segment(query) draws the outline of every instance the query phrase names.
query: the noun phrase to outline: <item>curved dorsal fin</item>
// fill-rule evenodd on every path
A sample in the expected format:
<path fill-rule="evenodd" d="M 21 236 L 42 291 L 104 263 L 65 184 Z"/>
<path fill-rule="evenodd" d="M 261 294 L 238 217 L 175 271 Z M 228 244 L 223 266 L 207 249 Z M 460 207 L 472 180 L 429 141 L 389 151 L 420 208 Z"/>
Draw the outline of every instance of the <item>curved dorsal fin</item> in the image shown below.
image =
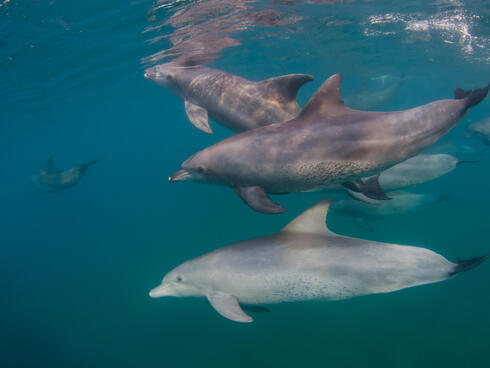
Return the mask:
<path fill-rule="evenodd" d="M 343 101 L 340 96 L 340 90 L 339 86 L 342 80 L 342 74 L 337 73 L 326 80 L 312 97 L 302 111 L 299 117 L 304 117 L 310 115 L 315 115 L 319 114 L 333 116 L 341 115 L 350 110 L 350 109 L 345 106 Z"/>
<path fill-rule="evenodd" d="M 52 154 L 50 154 L 45 165 L 45 170 L 51 170 L 55 169 L 54 162 L 54 158 Z"/>
<path fill-rule="evenodd" d="M 295 115 L 299 113 L 300 109 L 296 101 L 296 97 L 299 90 L 304 84 L 313 80 L 314 79 L 311 75 L 301 74 L 291 74 L 287 75 L 268 79 L 258 83 L 262 90 L 264 98 L 274 101 L 279 104 L 289 112 Z"/>
<path fill-rule="evenodd" d="M 327 234 L 332 234 L 326 225 L 326 219 L 328 211 L 332 201 L 331 199 L 325 199 L 316 203 L 298 216 L 280 231 L 307 233 L 329 235 Z"/>

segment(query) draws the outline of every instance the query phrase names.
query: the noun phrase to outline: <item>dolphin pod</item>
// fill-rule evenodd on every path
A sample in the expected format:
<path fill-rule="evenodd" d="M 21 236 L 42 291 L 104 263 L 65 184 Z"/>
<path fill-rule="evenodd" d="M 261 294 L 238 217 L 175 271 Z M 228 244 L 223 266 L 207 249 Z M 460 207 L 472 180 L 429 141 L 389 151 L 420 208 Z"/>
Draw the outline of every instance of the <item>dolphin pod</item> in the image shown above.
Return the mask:
<path fill-rule="evenodd" d="M 451 262 L 431 250 L 419 247 L 383 243 L 348 237 L 331 232 L 325 225 L 326 216 L 331 200 L 323 200 L 311 207 L 292 221 L 278 233 L 232 244 L 185 262 L 165 275 L 160 285 L 150 291 L 150 297 L 174 296 L 179 297 L 205 297 L 216 311 L 224 317 L 237 322 L 252 322 L 253 318 L 245 313 L 240 304 L 256 305 L 311 300 L 341 300 L 369 294 L 387 293 L 415 286 L 443 281 L 477 266 L 485 260 L 486 256 L 461 261 Z"/>
<path fill-rule="evenodd" d="M 386 195 L 383 191 L 419 184 L 447 174 L 463 161 L 452 156 L 419 154 L 450 130 L 470 109 L 486 97 L 489 87 L 466 91 L 456 88 L 453 99 L 441 100 L 407 110 L 386 112 L 358 111 L 348 108 L 340 98 L 341 75 L 337 74 L 326 80 L 301 111 L 296 101 L 296 93 L 301 86 L 314 78 L 304 74 L 289 75 L 260 82 L 252 82 L 215 69 L 204 67 L 191 58 L 167 63 L 147 69 L 145 75 L 184 98 L 187 117 L 198 128 L 210 134 L 209 116 L 238 134 L 215 144 L 191 156 L 169 180 L 213 183 L 232 187 L 245 203 L 258 212 L 274 214 L 284 212 L 285 208 L 273 202 L 267 195 L 326 189 L 347 189 L 352 196 L 376 206 L 354 201 L 336 201 L 333 207 L 341 214 L 370 217 L 380 217 L 413 210 L 441 200 L 442 196 L 395 192 Z M 187 261 L 166 274 L 160 285 L 150 291 L 150 297 L 204 297 L 221 316 L 237 322 L 252 322 L 253 318 L 244 311 L 267 312 L 263 304 L 312 300 L 339 300 L 365 295 L 391 292 L 415 286 L 442 281 L 480 265 L 488 256 L 453 262 L 430 250 L 420 247 L 383 243 L 344 236 L 331 232 L 326 225 L 326 217 L 332 201 L 328 199 L 317 203 L 296 218 L 278 233 L 232 244 Z"/>
<path fill-rule="evenodd" d="M 101 158 L 82 164 L 73 167 L 67 170 L 61 170 L 55 167 L 54 163 L 54 159 L 52 155 L 50 155 L 44 167 L 33 174 L 31 178 L 31 182 L 36 189 L 47 192 L 56 192 L 73 187 L 80 182 L 81 179 L 87 171 L 88 167 L 102 160 L 104 158 Z"/>
<path fill-rule="evenodd" d="M 256 211 L 271 214 L 283 213 L 286 209 L 272 201 L 268 195 L 323 189 L 335 184 L 346 183 L 386 169 L 417 154 L 434 143 L 454 126 L 468 110 L 486 97 L 489 87 L 468 91 L 455 89 L 455 99 L 441 100 L 407 110 L 386 112 L 358 111 L 347 108 L 341 99 L 339 86 L 342 78 L 340 73 L 327 79 L 297 117 L 287 122 L 273 124 L 250 130 L 228 138 L 194 154 L 181 165 L 181 169 L 168 178 L 171 182 L 187 181 L 216 183 L 232 187 L 245 203 Z"/>

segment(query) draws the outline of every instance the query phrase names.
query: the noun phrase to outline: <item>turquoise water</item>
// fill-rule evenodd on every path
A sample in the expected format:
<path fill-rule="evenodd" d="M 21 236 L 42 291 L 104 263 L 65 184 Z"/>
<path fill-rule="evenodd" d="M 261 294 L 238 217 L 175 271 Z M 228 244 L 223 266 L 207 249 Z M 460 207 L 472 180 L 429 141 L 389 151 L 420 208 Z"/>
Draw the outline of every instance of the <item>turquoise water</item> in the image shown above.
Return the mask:
<path fill-rule="evenodd" d="M 318 192 L 275 197 L 289 212 L 275 216 L 260 215 L 247 208 L 229 188 L 190 184 L 171 184 L 166 180 L 190 154 L 232 134 L 213 122 L 214 135 L 203 134 L 188 122 L 181 99 L 143 77 L 145 68 L 169 59 L 161 58 L 202 47 L 217 58 L 209 65 L 255 81 L 290 73 L 314 74 L 315 81 L 302 87 L 298 99 L 302 106 L 326 78 L 335 73 L 343 72 L 342 95 L 353 97 L 379 87 L 374 77 L 388 75 L 403 81 L 398 90 L 380 109 L 390 110 L 408 108 L 442 98 L 451 98 L 454 87 L 477 88 L 489 83 L 490 10 L 488 1 L 329 2 L 305 1 L 298 2 L 154 1 L 0 1 L 0 249 L 0 354 L 3 367 L 223 367 L 318 366 L 343 367 L 490 367 L 489 263 L 446 282 L 338 302 L 315 302 L 272 305 L 270 313 L 257 315 L 253 324 L 237 324 L 220 317 L 203 299 L 149 298 L 148 291 L 159 283 L 163 275 L 183 261 L 235 241 L 275 232 L 324 194 Z M 341 234 L 394 243 L 424 246 L 452 260 L 489 253 L 488 228 L 490 149 L 479 141 L 463 137 L 468 125 L 489 115 L 488 99 L 475 108 L 431 150 L 480 161 L 460 167 L 440 179 L 414 188 L 419 192 L 445 194 L 453 199 L 416 212 L 372 221 L 372 232 L 359 227 L 353 219 L 332 215 L 327 219 L 330 228 Z M 55 194 L 38 192 L 30 184 L 30 174 L 43 166 L 51 153 L 61 169 L 104 156 L 104 161 L 90 168 L 79 186 Z M 178 18 L 197 5 L 204 9 Z M 197 41 L 182 44 L 180 39 Z"/>

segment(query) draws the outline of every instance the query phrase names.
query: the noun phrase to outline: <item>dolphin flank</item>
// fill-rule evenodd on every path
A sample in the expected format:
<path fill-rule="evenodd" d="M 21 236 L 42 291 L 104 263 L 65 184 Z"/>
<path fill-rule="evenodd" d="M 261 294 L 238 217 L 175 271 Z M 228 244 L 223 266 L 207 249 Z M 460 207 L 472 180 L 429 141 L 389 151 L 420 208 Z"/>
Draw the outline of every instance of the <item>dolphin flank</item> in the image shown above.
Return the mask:
<path fill-rule="evenodd" d="M 341 99 L 339 86 L 342 76 L 338 73 L 328 79 L 318 90 L 297 117 L 287 122 L 273 124 L 244 132 L 217 143 L 193 155 L 181 165 L 181 169 L 170 177 L 170 181 L 200 181 L 224 184 L 233 188 L 243 201 L 256 211 L 273 214 L 284 212 L 285 208 L 275 203 L 268 197 L 268 193 L 279 194 L 323 189 L 336 184 L 351 182 L 365 176 L 375 174 L 417 154 L 434 143 L 457 123 L 471 107 L 479 103 L 487 95 L 489 87 L 466 92 L 458 88 L 455 91 L 455 99 L 437 101 L 408 110 L 387 112 L 357 111 L 346 107 Z M 378 185 L 372 185 L 373 190 L 380 199 L 385 199 Z"/>
<path fill-rule="evenodd" d="M 426 248 L 376 242 L 339 235 L 329 231 L 325 224 L 326 214 L 330 205 L 330 200 L 324 200 L 311 207 L 292 221 L 278 233 L 271 235 L 234 243 L 185 262 L 171 271 L 163 278 L 162 283 L 150 292 L 151 297 L 175 296 L 180 297 L 205 297 L 219 314 L 228 319 L 239 322 L 253 322 L 252 318 L 243 311 L 240 303 L 256 305 L 312 300 L 340 300 L 368 294 L 386 293 L 410 287 L 442 281 L 479 265 L 486 257 L 479 257 L 454 263 Z"/>

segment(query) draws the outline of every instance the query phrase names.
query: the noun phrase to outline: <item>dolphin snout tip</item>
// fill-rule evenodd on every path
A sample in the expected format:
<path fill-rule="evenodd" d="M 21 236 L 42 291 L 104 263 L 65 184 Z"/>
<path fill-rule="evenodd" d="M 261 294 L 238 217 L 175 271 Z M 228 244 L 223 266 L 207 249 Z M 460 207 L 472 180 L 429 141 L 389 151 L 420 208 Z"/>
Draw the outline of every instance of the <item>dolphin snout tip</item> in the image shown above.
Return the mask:
<path fill-rule="evenodd" d="M 190 178 L 191 176 L 191 175 L 187 170 L 181 169 L 170 176 L 168 179 L 171 182 L 184 181 Z"/>

